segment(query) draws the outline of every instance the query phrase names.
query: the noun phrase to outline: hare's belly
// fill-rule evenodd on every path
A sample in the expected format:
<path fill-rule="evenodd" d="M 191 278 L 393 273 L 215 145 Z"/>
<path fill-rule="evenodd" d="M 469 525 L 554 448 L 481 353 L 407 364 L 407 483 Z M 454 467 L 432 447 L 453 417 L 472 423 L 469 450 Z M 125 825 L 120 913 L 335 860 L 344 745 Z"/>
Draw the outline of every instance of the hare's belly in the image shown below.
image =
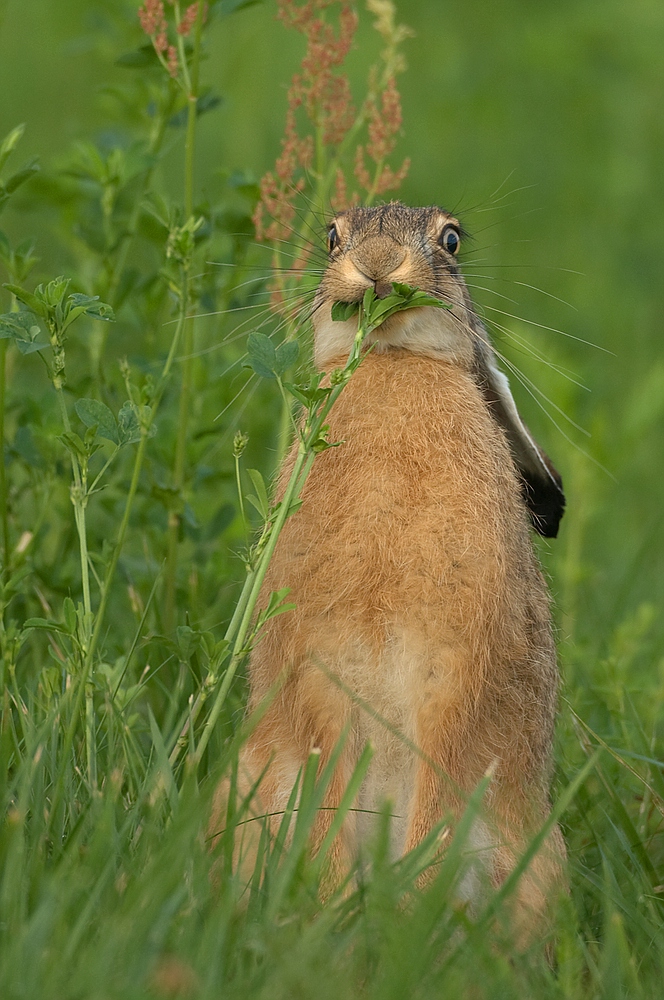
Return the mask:
<path fill-rule="evenodd" d="M 392 853 L 395 858 L 402 854 L 414 788 L 418 758 L 414 749 L 417 745 L 417 714 L 430 696 L 444 701 L 447 695 L 451 701 L 459 687 L 459 678 L 455 676 L 456 657 L 453 650 L 431 650 L 429 636 L 401 625 L 393 625 L 379 651 L 371 650 L 361 641 L 349 642 L 339 651 L 335 666 L 338 677 L 352 693 L 352 731 L 353 757 L 356 761 L 367 742 L 373 749 L 372 761 L 358 798 L 354 828 L 358 845 L 373 835 L 376 827 L 376 814 L 389 802 L 391 815 Z"/>

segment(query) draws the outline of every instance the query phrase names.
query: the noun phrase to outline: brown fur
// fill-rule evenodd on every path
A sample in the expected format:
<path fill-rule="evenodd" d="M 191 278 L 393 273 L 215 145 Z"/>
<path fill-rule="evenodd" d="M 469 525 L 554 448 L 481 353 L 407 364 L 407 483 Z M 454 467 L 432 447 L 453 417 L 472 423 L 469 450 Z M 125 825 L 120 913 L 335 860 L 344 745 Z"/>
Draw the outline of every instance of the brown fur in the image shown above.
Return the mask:
<path fill-rule="evenodd" d="M 505 433 L 492 414 L 477 378 L 469 299 L 452 261 L 441 261 L 429 280 L 431 290 L 450 289 L 457 317 L 432 309 L 402 315 L 361 365 L 331 411 L 329 439 L 345 443 L 318 456 L 304 489 L 302 508 L 286 523 L 264 585 L 262 606 L 269 592 L 286 586 L 297 609 L 269 621 L 250 660 L 251 708 L 259 704 L 284 669 L 286 681 L 244 750 L 240 767 L 246 785 L 267 767 L 255 811 L 273 813 L 283 809 L 298 772 L 315 746 L 326 761 L 348 722 L 352 730 L 325 804 L 337 804 L 364 743 L 370 739 L 376 751 L 358 804 L 376 810 L 387 795 L 395 802 L 394 851 L 398 854 L 416 845 L 447 812 L 460 813 L 469 794 L 489 768 L 495 768 L 488 797 L 490 827 L 482 827 L 491 878 L 497 883 L 505 877 L 526 840 L 546 819 L 557 675 L 547 592 L 529 537 L 528 515 Z M 413 230 L 422 239 L 422 215 L 397 205 L 392 237 L 376 231 L 379 209 L 366 210 L 374 264 L 348 246 L 338 264 L 348 263 L 368 281 L 385 281 L 410 256 L 419 264 L 398 277 L 426 288 L 426 262 L 414 248 Z M 556 828 L 547 849 L 532 864 L 519 892 L 522 911 L 542 911 L 549 888 L 561 878 L 562 840 Z M 327 369 L 345 363 L 324 346 L 327 330 L 338 336 L 324 310 L 340 293 L 332 260 L 320 293 L 316 346 Z M 341 873 L 371 825 L 351 818 L 334 848 L 333 862 Z M 334 675 L 437 764 L 435 770 L 335 683 Z M 440 324 L 440 349 L 418 348 L 417 330 Z M 438 210 L 420 210 L 436 232 L 446 217 Z M 362 247 L 362 219 L 344 222 Z M 330 811 L 321 812 L 315 839 L 320 841 L 330 820 Z M 396 337 L 412 337 L 412 349 L 389 342 Z M 284 488 L 293 460 L 292 454 L 282 471 L 280 489 Z M 385 268 L 380 268 L 380 238 L 387 248 Z M 348 297 L 352 289 L 347 275 L 341 290 Z"/>

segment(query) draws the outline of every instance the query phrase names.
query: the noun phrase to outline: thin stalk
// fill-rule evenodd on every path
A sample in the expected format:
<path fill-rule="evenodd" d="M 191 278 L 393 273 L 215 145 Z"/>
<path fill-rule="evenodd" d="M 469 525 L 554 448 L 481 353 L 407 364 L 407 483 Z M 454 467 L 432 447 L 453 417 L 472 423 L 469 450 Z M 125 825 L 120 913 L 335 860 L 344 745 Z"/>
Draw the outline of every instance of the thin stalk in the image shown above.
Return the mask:
<path fill-rule="evenodd" d="M 236 482 L 239 506 L 245 539 L 245 541 L 248 545 L 248 524 L 245 511 L 241 480 L 240 461 L 240 455 L 235 453 L 234 458 Z"/>
<path fill-rule="evenodd" d="M 310 414 L 300 438 L 296 459 L 284 494 L 280 502 L 275 519 L 263 534 L 264 543 L 257 566 L 251 579 L 246 580 L 243 594 L 245 607 L 241 615 L 234 616 L 234 621 L 240 619 L 236 635 L 231 637 L 233 645 L 231 658 L 202 733 L 194 755 L 194 766 L 199 765 L 223 706 L 227 694 L 238 667 L 246 655 L 252 638 L 250 630 L 260 592 L 280 535 L 286 521 L 290 515 L 293 503 L 299 496 L 315 460 L 316 454 L 314 448 L 330 410 L 347 382 L 345 379 L 336 385 L 318 411 Z M 346 371 L 352 371 L 359 361 L 361 347 L 368 330 L 363 320 L 359 325 L 358 331 L 346 365 Z"/>
<path fill-rule="evenodd" d="M 199 2 L 195 28 L 191 75 L 189 76 L 182 37 L 178 35 L 183 73 L 188 91 L 188 109 L 185 145 L 184 199 L 185 221 L 193 216 L 194 167 L 195 138 L 199 84 L 200 57 L 204 4 Z M 186 477 L 186 452 L 193 377 L 193 358 L 194 322 L 193 317 L 188 317 L 185 324 L 183 350 L 182 382 L 179 402 L 178 429 L 176 442 L 173 481 L 177 494 L 181 499 Z M 174 627 L 176 614 L 175 607 L 179 534 L 181 515 L 180 510 L 170 510 L 168 521 L 168 540 L 164 616 L 164 630 L 168 636 Z M 179 7 L 175 8 L 179 19 Z"/>
<path fill-rule="evenodd" d="M 9 536 L 8 515 L 8 501 L 4 452 L 5 446 L 5 417 L 6 395 L 6 364 L 7 340 L 0 340 L 0 501 L 2 525 L 2 542 L 3 548 L 2 575 L 3 583 L 9 578 L 11 569 L 10 564 L 11 553 Z"/>
<path fill-rule="evenodd" d="M 164 366 L 157 391 L 153 399 L 150 417 L 146 425 L 141 428 L 141 437 L 138 447 L 129 491 L 112 558 L 106 573 L 100 606 L 97 615 L 88 654 L 88 662 L 94 654 L 104 618 L 111 583 L 115 573 L 120 553 L 122 549 L 137 488 L 150 430 L 153 422 L 169 376 L 185 322 L 186 303 L 183 296 L 180 307 L 180 314 L 167 359 Z M 186 267 L 183 267 L 182 283 L 185 287 L 188 280 Z"/>
<path fill-rule="evenodd" d="M 282 398 L 282 404 L 277 439 L 277 447 L 275 463 L 275 468 L 280 469 L 291 443 L 296 426 L 293 414 L 293 400 L 289 397 L 284 388 L 282 378 L 278 382 Z M 291 330 L 285 340 L 296 339 L 295 331 Z M 286 372 L 283 377 L 290 381 L 290 373 Z"/>
<path fill-rule="evenodd" d="M 318 439 L 325 420 L 346 382 L 342 381 L 334 387 L 319 412 L 310 413 L 300 437 L 297 457 L 274 521 L 266 523 L 255 549 L 258 561 L 250 568 L 224 640 L 232 649 L 231 657 L 194 756 L 195 765 L 199 763 L 208 743 L 238 666 L 246 654 L 247 638 L 263 582 L 281 531 L 289 515 L 293 501 L 299 497 L 316 456 L 313 446 Z M 210 671 L 193 704 L 169 758 L 172 767 L 174 766 L 190 735 L 190 726 L 194 725 L 209 696 L 214 692 L 218 682 L 217 669 L 224 662 L 222 658 Z M 370 329 L 362 320 L 345 368 L 350 371 L 359 361 L 362 344 Z"/>
<path fill-rule="evenodd" d="M 71 459 L 74 482 L 74 489 L 72 493 L 72 502 L 74 507 L 76 524 L 79 537 L 79 541 L 84 607 L 86 614 L 91 612 L 91 604 L 89 578 L 86 530 L 84 509 L 85 505 L 83 479 L 77 458 L 71 453 Z M 64 397 L 63 387 L 59 384 L 55 386 L 63 424 L 66 432 L 71 433 L 71 426 Z"/>
<path fill-rule="evenodd" d="M 217 670 L 223 662 L 224 657 L 212 666 L 206 679 L 195 699 L 179 734 L 169 758 L 171 766 L 175 765 L 180 754 L 187 742 L 190 725 L 195 723 L 208 698 L 216 687 L 218 680 Z M 241 592 L 232 617 L 224 637 L 225 644 L 229 644 L 236 633 L 245 611 L 252 589 L 255 571 L 249 569 Z"/>
<path fill-rule="evenodd" d="M 89 625 L 92 615 L 87 538 L 87 531 L 85 511 L 87 503 L 87 476 L 86 469 L 81 467 L 77 458 L 71 454 L 74 483 L 71 490 L 71 499 L 74 507 L 75 521 L 78 534 L 82 581 L 84 612 L 84 624 L 81 637 L 83 660 L 86 663 L 89 635 Z M 96 790 L 97 780 L 94 699 L 94 681 L 89 676 L 89 671 L 84 669 L 85 679 L 85 723 L 87 770 L 89 784 L 92 791 Z M 56 385 L 56 392 L 60 407 L 64 427 L 67 432 L 72 431 L 66 407 L 62 385 Z"/>
<path fill-rule="evenodd" d="M 167 128 L 168 122 L 173 110 L 174 98 L 178 91 L 171 80 L 170 87 L 170 97 L 160 114 L 156 117 L 149 144 L 148 153 L 153 161 L 146 171 L 140 192 L 136 198 L 118 253 L 110 278 L 105 300 L 114 306 L 114 299 L 125 265 L 130 245 L 136 234 L 143 207 L 143 199 L 149 187 L 157 165 L 156 159 L 162 145 Z M 108 329 L 108 324 L 102 324 L 104 330 Z"/>
<path fill-rule="evenodd" d="M 245 654 L 245 644 L 262 584 L 294 496 L 296 485 L 307 459 L 306 451 L 301 443 L 295 465 L 285 494 L 270 533 L 269 539 L 258 568 L 251 583 L 242 617 L 234 643 L 232 656 L 200 738 L 194 757 L 195 766 L 199 763 L 206 748 L 225 701 L 229 689 L 238 667 Z"/>

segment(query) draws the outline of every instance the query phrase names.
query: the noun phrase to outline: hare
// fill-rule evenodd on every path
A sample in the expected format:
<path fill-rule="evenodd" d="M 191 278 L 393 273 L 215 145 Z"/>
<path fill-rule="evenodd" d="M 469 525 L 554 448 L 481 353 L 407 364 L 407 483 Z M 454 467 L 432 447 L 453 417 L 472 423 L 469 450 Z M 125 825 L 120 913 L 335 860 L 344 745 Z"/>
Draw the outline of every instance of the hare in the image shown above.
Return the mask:
<path fill-rule="evenodd" d="M 415 286 L 452 306 L 447 310 L 425 307 L 395 314 L 371 335 L 376 342 L 330 412 L 329 440 L 344 442 L 318 456 L 302 493 L 303 507 L 286 522 L 265 582 L 264 594 L 287 586 L 297 609 L 269 621 L 250 659 L 250 710 L 260 704 L 281 674 L 286 679 L 244 748 L 240 761 L 240 779 L 245 793 L 261 774 L 254 814 L 273 815 L 276 829 L 298 774 L 314 747 L 328 760 L 346 726 L 351 728 L 314 831 L 314 848 L 322 841 L 361 750 L 369 740 L 375 752 L 358 800 L 332 850 L 332 865 L 340 879 L 372 828 L 370 813 L 389 797 L 395 817 L 391 832 L 394 857 L 416 846 L 445 815 L 461 814 L 467 796 L 489 770 L 493 772 L 486 797 L 487 821 L 475 825 L 490 879 L 497 885 L 507 876 L 525 843 L 546 820 L 558 676 L 547 589 L 531 545 L 529 523 L 544 536 L 555 536 L 565 503 L 560 478 L 520 420 L 505 376 L 498 370 L 488 336 L 474 310 L 456 260 L 463 233 L 458 220 L 437 207 L 411 208 L 394 202 L 375 208 L 354 207 L 338 215 L 328 228 L 328 263 L 314 302 L 315 359 L 319 368 L 329 371 L 344 364 L 356 333 L 356 320 L 333 321 L 330 308 L 335 301 L 358 302 L 371 285 L 383 297 L 396 281 Z M 563 879 L 564 844 L 557 826 L 521 881 L 517 905 L 526 920 L 545 910 L 547 896 Z M 292 454 L 281 473 L 282 489 L 294 460 Z"/>

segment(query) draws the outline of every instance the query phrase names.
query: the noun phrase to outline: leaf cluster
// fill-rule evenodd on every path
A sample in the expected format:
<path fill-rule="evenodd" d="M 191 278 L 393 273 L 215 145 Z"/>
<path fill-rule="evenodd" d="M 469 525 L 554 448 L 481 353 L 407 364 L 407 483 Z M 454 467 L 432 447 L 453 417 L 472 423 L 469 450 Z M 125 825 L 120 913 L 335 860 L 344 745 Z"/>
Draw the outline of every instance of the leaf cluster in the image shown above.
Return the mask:
<path fill-rule="evenodd" d="M 375 329 L 392 316 L 404 310 L 427 307 L 450 309 L 452 305 L 415 287 L 402 283 L 392 283 L 392 292 L 383 297 L 378 297 L 373 285 L 366 289 L 363 299 L 353 302 L 333 302 L 331 313 L 333 321 L 344 322 L 356 315 L 361 314 L 366 318 L 367 328 L 369 332 Z"/>

